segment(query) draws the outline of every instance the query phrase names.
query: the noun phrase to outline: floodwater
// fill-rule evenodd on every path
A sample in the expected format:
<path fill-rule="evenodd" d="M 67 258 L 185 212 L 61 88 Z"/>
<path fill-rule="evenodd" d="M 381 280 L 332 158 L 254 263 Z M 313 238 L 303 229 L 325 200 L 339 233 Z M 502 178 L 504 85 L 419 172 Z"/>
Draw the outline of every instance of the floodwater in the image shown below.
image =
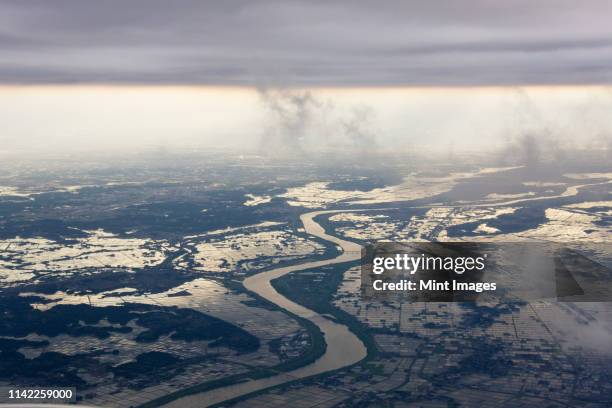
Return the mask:
<path fill-rule="evenodd" d="M 356 260 L 360 257 L 360 245 L 326 234 L 323 227 L 313 219 L 319 215 L 337 212 L 344 212 L 348 210 L 336 210 L 334 211 L 317 211 L 303 214 L 300 218 L 307 233 L 336 244 L 342 248 L 342 253 L 336 258 L 311 262 L 274 269 L 254 275 L 244 280 L 244 287 L 286 310 L 310 321 L 317 325 L 324 335 L 327 346 L 325 353 L 314 362 L 301 368 L 262 379 L 248 381 L 180 398 L 169 403 L 165 407 L 198 408 L 205 407 L 294 380 L 308 377 L 348 366 L 360 361 L 368 355 L 366 348 L 359 338 L 345 326 L 332 321 L 315 312 L 289 300 L 277 292 L 269 282 L 291 272 Z M 350 210 L 354 212 L 360 210 Z"/>

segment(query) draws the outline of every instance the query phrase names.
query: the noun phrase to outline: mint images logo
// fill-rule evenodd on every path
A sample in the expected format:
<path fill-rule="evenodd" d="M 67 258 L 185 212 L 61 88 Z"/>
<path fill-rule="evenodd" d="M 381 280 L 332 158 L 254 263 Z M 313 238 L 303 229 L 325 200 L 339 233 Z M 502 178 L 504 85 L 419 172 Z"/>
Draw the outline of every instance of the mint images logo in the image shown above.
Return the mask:
<path fill-rule="evenodd" d="M 489 302 L 512 301 L 528 301 L 542 299 L 556 299 L 566 301 L 612 301 L 612 273 L 606 265 L 612 253 L 610 244 L 591 245 L 587 248 L 555 243 L 514 242 L 508 243 L 424 242 L 384 242 L 365 247 L 362 252 L 361 285 L 363 297 L 371 299 L 410 301 L 477 301 Z"/>

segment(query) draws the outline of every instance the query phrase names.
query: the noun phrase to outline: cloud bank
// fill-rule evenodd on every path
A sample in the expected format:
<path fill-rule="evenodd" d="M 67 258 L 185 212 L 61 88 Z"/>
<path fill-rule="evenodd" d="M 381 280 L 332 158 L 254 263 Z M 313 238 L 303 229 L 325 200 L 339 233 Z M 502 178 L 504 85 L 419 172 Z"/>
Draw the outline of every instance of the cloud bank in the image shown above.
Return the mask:
<path fill-rule="evenodd" d="M 324 2 L 301 0 L 236 1 L 146 0 L 84 2 L 79 0 L 33 1 L 5 0 L 0 6 L 0 83 L 109 83 L 259 85 L 270 80 L 292 86 L 506 85 L 537 84 L 608 84 L 612 82 L 612 26 L 609 22 L 612 6 L 609 1 L 530 1 L 494 2 L 479 0 L 432 2 L 402 1 L 378 1 Z"/>

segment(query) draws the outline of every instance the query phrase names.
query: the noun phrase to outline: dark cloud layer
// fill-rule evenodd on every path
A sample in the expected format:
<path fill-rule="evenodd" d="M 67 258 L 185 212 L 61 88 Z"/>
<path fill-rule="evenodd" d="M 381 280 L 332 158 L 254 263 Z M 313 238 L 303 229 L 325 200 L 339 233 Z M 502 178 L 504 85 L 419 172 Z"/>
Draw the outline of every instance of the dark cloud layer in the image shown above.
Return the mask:
<path fill-rule="evenodd" d="M 423 1 L 230 1 L 104 0 L 92 1 L 70 0 L 3 0 L 0 4 L 0 83 L 96 83 L 101 82 L 163 84 L 193 83 L 214 84 L 325 86 L 398 85 L 608 84 L 612 82 L 612 1 L 486 1 L 482 0 L 431 2 Z"/>

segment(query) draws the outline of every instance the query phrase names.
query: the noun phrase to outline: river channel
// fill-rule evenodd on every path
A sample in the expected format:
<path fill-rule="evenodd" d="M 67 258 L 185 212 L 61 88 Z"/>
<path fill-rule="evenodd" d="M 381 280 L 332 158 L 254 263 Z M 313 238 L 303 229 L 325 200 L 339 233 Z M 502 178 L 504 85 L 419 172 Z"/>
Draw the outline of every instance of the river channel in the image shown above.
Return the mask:
<path fill-rule="evenodd" d="M 348 210 L 329 210 L 327 211 L 316 211 L 302 214 L 300 218 L 306 232 L 310 234 L 337 245 L 342 249 L 341 254 L 335 258 L 310 262 L 270 270 L 246 278 L 243 283 L 244 287 L 282 308 L 298 316 L 309 320 L 319 327 L 324 336 L 327 347 L 325 353 L 314 362 L 295 370 L 282 373 L 269 377 L 235 384 L 183 397 L 168 403 L 165 407 L 200 408 L 210 406 L 254 392 L 295 380 L 304 378 L 345 367 L 358 362 L 365 358 L 367 354 L 366 348 L 362 341 L 345 326 L 327 318 L 286 298 L 276 291 L 272 285 L 271 281 L 292 272 L 331 265 L 360 259 L 360 245 L 344 240 L 326 233 L 323 227 L 314 220 L 316 216 L 338 212 L 344 212 Z"/>

